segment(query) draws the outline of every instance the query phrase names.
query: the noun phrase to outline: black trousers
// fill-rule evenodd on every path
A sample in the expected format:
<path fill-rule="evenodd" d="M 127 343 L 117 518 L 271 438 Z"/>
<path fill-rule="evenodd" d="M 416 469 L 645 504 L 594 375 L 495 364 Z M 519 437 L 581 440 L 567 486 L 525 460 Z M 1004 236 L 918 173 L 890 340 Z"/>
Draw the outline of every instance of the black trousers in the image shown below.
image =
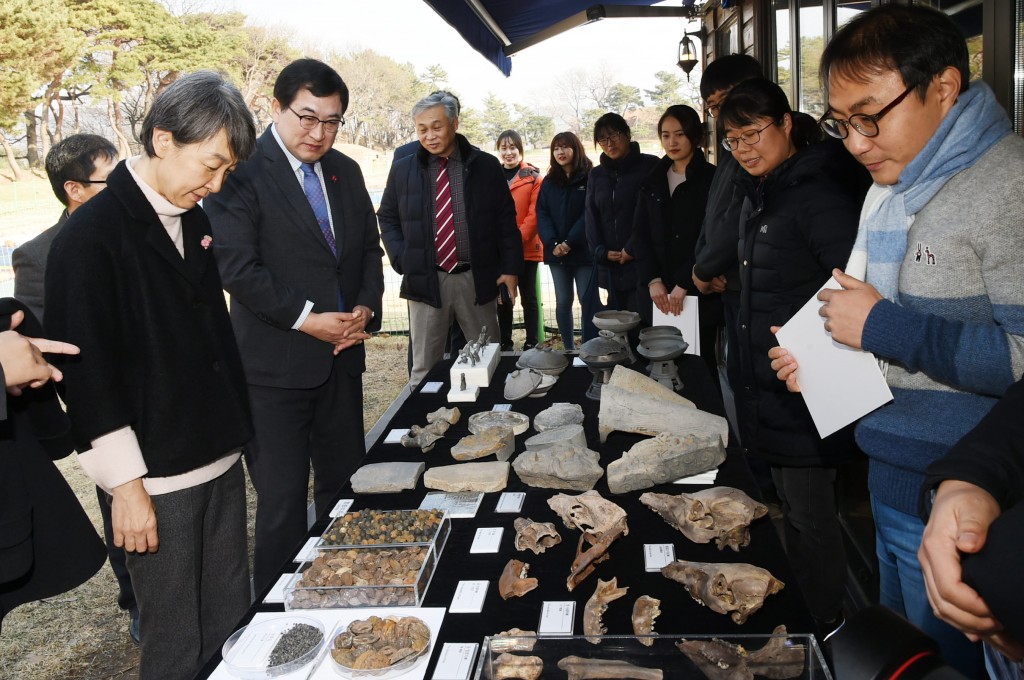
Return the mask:
<path fill-rule="evenodd" d="M 538 344 L 538 327 L 540 319 L 536 284 L 538 266 L 538 262 L 524 261 L 523 275 L 520 279 L 518 289 L 520 303 L 523 309 L 526 334 L 525 344 L 531 346 Z M 497 312 L 500 334 L 500 344 L 503 349 L 512 345 L 513 315 L 513 305 L 497 304 Z"/>
<path fill-rule="evenodd" d="M 248 385 L 256 435 L 245 450 L 245 459 L 257 496 L 257 506 L 254 545 L 254 585 L 257 595 L 276 580 L 286 562 L 293 557 L 307 533 L 307 494 L 311 464 L 314 476 L 314 500 L 318 516 L 330 510 L 330 504 L 365 456 L 361 375 L 351 376 L 343 371 L 334 370 L 324 385 L 311 389 L 289 389 L 256 385 Z"/>
<path fill-rule="evenodd" d="M 830 622 L 840 616 L 846 581 L 846 560 L 842 532 L 837 513 L 835 486 L 837 469 L 817 467 L 772 467 L 771 474 L 781 501 L 784 518 L 784 533 L 788 558 L 803 591 L 812 616 L 819 622 Z"/>

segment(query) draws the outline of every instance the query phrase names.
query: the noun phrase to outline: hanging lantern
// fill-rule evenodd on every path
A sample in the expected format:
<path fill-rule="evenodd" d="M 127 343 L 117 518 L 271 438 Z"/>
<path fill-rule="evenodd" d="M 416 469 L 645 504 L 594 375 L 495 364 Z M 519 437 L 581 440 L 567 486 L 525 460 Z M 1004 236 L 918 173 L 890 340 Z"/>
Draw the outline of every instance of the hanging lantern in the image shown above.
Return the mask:
<path fill-rule="evenodd" d="M 695 46 L 689 34 L 685 34 L 678 44 L 678 57 L 677 64 L 686 74 L 689 82 L 691 72 L 699 62 L 699 57 Z"/>

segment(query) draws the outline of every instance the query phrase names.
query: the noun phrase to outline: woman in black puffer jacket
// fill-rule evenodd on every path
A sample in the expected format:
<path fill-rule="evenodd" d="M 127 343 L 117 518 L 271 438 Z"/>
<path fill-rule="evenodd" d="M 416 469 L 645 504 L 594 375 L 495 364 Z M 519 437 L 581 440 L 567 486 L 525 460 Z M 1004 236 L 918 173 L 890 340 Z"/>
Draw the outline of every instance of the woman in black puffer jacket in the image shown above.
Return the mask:
<path fill-rule="evenodd" d="M 851 427 L 820 440 L 801 395 L 788 392 L 772 370 L 767 350 L 777 345 L 771 328 L 786 323 L 830 277 L 834 267 L 844 268 L 857 233 L 859 210 L 867 184 L 856 163 L 841 146 L 821 141 L 821 132 L 811 117 L 791 110 L 783 90 L 769 80 L 755 79 L 736 85 L 720 109 L 726 135 L 723 143 L 743 168 L 737 179 L 745 195 L 740 213 L 738 251 L 741 281 L 738 357 L 743 384 L 734 386 L 742 443 L 750 453 L 764 457 L 771 464 L 773 481 L 783 503 L 788 555 L 815 617 L 823 629 L 838 625 L 846 571 L 842 536 L 835 508 L 836 465 L 855 453 Z"/>

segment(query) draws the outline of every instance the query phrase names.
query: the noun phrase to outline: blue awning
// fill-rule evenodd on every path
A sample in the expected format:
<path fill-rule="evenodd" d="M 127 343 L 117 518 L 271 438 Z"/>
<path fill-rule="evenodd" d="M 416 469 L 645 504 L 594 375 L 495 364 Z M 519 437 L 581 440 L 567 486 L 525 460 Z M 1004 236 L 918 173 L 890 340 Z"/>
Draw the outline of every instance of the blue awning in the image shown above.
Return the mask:
<path fill-rule="evenodd" d="M 571 28 L 604 18 L 680 16 L 689 11 L 681 7 L 650 7 L 659 0 L 618 0 L 615 5 L 594 4 L 592 0 L 424 0 L 476 50 L 493 63 L 507 76 L 511 74 L 511 55 L 523 49 Z"/>

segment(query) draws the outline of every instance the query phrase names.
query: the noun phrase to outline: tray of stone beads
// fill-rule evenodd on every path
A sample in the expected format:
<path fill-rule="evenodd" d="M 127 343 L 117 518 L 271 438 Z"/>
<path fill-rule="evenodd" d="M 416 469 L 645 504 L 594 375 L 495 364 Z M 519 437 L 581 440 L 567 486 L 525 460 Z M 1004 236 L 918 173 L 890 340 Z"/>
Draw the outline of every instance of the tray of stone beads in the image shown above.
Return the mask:
<path fill-rule="evenodd" d="M 315 546 L 318 551 L 359 548 L 371 546 L 391 547 L 425 545 L 432 546 L 439 557 L 451 529 L 451 523 L 446 513 L 434 510 L 388 510 L 364 509 L 347 513 L 334 519 Z"/>
<path fill-rule="evenodd" d="M 285 610 L 362 607 L 420 606 L 435 569 L 439 555 L 430 544 L 398 546 L 362 546 L 355 548 L 339 548 L 319 551 L 315 559 L 303 563 L 284 589 Z"/>

